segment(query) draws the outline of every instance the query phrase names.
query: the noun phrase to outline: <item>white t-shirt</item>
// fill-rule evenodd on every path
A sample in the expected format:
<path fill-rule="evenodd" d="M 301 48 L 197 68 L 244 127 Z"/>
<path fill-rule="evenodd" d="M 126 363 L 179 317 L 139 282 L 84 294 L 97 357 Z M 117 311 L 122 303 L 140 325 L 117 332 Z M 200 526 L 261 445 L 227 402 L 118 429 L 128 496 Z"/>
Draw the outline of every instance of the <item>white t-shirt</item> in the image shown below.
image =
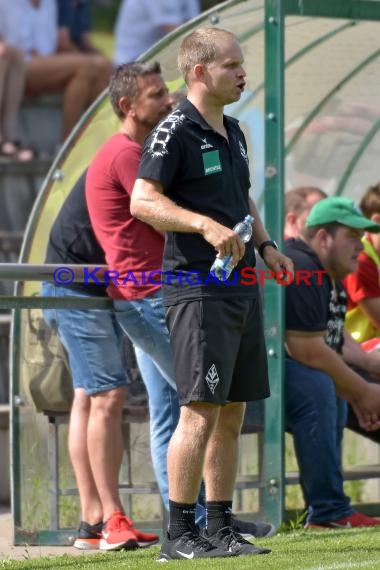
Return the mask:
<path fill-rule="evenodd" d="M 172 26 L 176 27 L 198 15 L 200 11 L 199 0 L 123 0 L 119 10 L 115 28 L 115 47 L 114 62 L 118 65 L 135 60 L 166 34 L 164 26 Z"/>
<path fill-rule="evenodd" d="M 55 0 L 40 0 L 40 4 L 38 8 L 34 7 L 29 0 L 0 0 L 0 35 L 5 42 L 23 50 L 25 54 L 25 58 L 29 60 L 31 52 L 35 52 L 41 55 L 48 55 L 56 52 L 58 36 L 57 35 L 57 10 Z"/>

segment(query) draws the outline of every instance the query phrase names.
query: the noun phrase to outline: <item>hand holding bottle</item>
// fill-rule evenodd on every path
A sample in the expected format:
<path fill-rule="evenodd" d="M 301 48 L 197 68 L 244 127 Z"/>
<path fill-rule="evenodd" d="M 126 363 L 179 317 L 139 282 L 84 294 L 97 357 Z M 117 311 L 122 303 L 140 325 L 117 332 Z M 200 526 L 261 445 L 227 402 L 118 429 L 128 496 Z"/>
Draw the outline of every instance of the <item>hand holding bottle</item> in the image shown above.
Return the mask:
<path fill-rule="evenodd" d="M 233 261 L 233 256 L 231 254 L 221 257 L 223 258 L 217 257 L 216 258 L 209 272 L 213 272 L 219 280 L 224 280 L 228 279 L 234 268 Z M 242 222 L 239 222 L 233 229 L 240 237 L 243 243 L 248 243 L 252 236 L 252 226 L 254 219 L 251 215 L 247 215 Z"/>

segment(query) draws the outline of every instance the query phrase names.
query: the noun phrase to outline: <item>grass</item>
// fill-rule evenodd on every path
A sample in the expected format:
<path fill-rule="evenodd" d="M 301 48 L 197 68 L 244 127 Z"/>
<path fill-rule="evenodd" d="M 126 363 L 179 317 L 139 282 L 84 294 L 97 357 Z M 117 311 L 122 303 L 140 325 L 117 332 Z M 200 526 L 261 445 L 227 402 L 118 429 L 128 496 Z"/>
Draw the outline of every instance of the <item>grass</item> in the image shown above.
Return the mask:
<path fill-rule="evenodd" d="M 250 556 L 228 559 L 189 561 L 173 561 L 169 563 L 169 570 L 178 570 L 188 566 L 192 568 L 207 568 L 211 570 L 278 570 L 349 570 L 353 569 L 368 570 L 380 569 L 380 539 L 379 529 L 350 530 L 313 532 L 307 531 L 293 531 L 280 534 L 270 539 L 260 540 L 260 545 L 272 547 L 272 554 L 255 557 Z M 82 554 L 73 556 L 67 555 L 56 557 L 17 561 L 7 559 L 0 561 L 0 568 L 20 570 L 27 569 L 31 570 L 62 569 L 115 570 L 119 568 L 125 570 L 144 570 L 157 569 L 156 557 L 159 551 L 158 546 L 131 552 L 126 552 Z M 25 547 L 25 557 L 28 557 L 28 547 Z"/>

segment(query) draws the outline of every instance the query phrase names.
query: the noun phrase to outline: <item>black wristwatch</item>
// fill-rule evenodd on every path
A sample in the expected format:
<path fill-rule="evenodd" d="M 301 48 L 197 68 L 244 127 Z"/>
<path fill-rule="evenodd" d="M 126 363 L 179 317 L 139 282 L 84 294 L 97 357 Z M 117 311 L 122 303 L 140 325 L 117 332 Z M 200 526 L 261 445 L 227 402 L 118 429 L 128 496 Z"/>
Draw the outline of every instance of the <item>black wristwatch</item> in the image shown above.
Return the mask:
<path fill-rule="evenodd" d="M 277 250 L 278 250 L 278 246 L 276 242 L 272 240 L 269 240 L 262 242 L 258 248 L 258 251 L 261 258 L 264 259 L 263 255 L 264 251 L 264 249 L 268 246 L 270 246 Z"/>

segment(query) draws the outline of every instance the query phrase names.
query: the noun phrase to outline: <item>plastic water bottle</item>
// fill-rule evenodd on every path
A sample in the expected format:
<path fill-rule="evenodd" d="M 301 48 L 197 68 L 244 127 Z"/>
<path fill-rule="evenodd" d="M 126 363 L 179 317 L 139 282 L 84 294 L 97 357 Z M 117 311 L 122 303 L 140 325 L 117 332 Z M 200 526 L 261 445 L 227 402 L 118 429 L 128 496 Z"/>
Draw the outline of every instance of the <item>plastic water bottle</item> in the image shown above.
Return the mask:
<path fill-rule="evenodd" d="M 214 262 L 210 270 L 211 273 L 212 271 L 219 280 L 227 280 L 231 274 L 234 268 L 232 261 L 233 258 L 232 253 L 221 258 L 217 257 Z M 239 222 L 233 229 L 240 237 L 244 243 L 248 243 L 252 236 L 252 226 L 254 219 L 252 215 L 247 215 L 242 222 Z"/>

